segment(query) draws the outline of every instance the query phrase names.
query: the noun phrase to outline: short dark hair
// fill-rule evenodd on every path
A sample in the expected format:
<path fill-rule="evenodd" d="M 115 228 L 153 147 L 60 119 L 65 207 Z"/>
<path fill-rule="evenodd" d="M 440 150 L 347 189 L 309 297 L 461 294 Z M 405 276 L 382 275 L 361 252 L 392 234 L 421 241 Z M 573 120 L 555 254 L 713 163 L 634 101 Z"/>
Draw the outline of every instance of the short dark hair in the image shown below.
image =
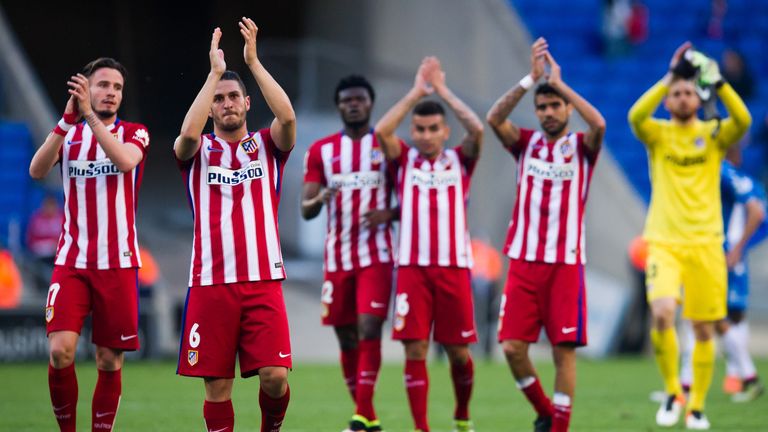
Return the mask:
<path fill-rule="evenodd" d="M 568 99 L 559 91 L 547 83 L 543 83 L 538 85 L 535 90 L 534 97 L 540 95 L 552 95 L 557 97 L 563 100 L 566 104 L 570 103 Z"/>
<path fill-rule="evenodd" d="M 246 88 L 243 81 L 237 72 L 228 70 L 221 75 L 220 81 L 230 80 L 238 83 L 241 90 L 244 96 L 248 95 L 247 94 Z"/>
<path fill-rule="evenodd" d="M 125 82 L 127 75 L 127 71 L 125 67 L 115 59 L 107 57 L 101 57 L 92 61 L 85 65 L 82 71 L 82 74 L 89 77 L 99 69 L 104 68 L 111 68 L 117 70 L 122 76 Z"/>
<path fill-rule="evenodd" d="M 375 101 L 375 93 L 373 87 L 367 79 L 361 75 L 352 74 L 342 78 L 337 85 L 334 94 L 334 103 L 338 105 L 339 99 L 339 93 L 344 90 L 351 88 L 361 87 L 366 89 L 370 97 L 372 103 Z"/>
<path fill-rule="evenodd" d="M 413 115 L 426 116 L 439 114 L 440 115 L 445 116 L 445 110 L 443 106 L 438 102 L 431 100 L 420 101 L 414 108 L 413 111 Z"/>

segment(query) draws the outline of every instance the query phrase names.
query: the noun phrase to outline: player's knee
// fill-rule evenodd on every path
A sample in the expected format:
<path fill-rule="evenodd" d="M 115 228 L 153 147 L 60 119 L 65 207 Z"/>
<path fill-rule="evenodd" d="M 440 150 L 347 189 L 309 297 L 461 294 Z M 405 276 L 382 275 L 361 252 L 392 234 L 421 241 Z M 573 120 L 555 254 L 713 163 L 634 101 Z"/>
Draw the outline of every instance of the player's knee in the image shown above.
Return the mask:
<path fill-rule="evenodd" d="M 284 395 L 287 389 L 288 381 L 288 370 L 283 367 L 267 367 L 259 369 L 260 385 L 264 392 L 269 396 L 273 398 L 278 398 Z"/>
<path fill-rule="evenodd" d="M 360 340 L 372 340 L 381 339 L 383 320 L 377 317 L 368 315 L 362 315 L 358 323 L 358 334 Z"/>
<path fill-rule="evenodd" d="M 446 345 L 445 347 L 450 363 L 456 365 L 465 365 L 469 361 L 470 355 L 470 351 L 467 345 Z"/>
<path fill-rule="evenodd" d="M 336 326 L 335 330 L 341 351 L 347 351 L 356 349 L 358 345 L 357 326 Z"/>
<path fill-rule="evenodd" d="M 715 333 L 715 326 L 713 322 L 693 322 L 693 328 L 695 339 L 698 341 L 706 342 L 713 338 Z"/>
<path fill-rule="evenodd" d="M 524 359 L 527 354 L 526 345 L 523 341 L 507 340 L 502 342 L 502 348 L 505 355 L 509 362 L 516 362 Z"/>
<path fill-rule="evenodd" d="M 52 341 L 50 345 L 50 361 L 53 366 L 58 369 L 71 365 L 74 361 L 76 346 L 61 342 Z"/>
<path fill-rule="evenodd" d="M 124 355 L 122 351 L 116 350 L 109 348 L 99 346 L 96 350 L 96 362 L 97 368 L 101 370 L 112 371 L 118 370 L 122 368 L 123 360 Z"/>
<path fill-rule="evenodd" d="M 674 326 L 675 316 L 675 307 L 668 305 L 657 305 L 652 308 L 652 324 L 655 329 L 660 330 L 664 330 Z"/>
<path fill-rule="evenodd" d="M 409 340 L 404 342 L 405 355 L 407 360 L 425 360 L 429 349 L 429 342 L 425 340 Z"/>

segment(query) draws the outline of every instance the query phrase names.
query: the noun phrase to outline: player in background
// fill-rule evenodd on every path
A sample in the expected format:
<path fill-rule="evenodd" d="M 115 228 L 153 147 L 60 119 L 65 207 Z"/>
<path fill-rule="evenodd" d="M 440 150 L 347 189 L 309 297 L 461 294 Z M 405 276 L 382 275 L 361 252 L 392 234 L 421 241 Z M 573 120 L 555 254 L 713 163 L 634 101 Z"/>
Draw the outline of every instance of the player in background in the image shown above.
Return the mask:
<path fill-rule="evenodd" d="M 75 431 L 78 388 L 74 362 L 79 335 L 86 317 L 92 313 L 92 341 L 96 346 L 96 364 L 98 376 L 92 402 L 92 430 L 111 430 L 118 410 L 122 390 L 121 373 L 125 351 L 139 350 L 137 269 L 141 266 L 135 222 L 138 195 L 150 135 L 144 125 L 121 120 L 117 116 L 122 100 L 127 70 L 112 58 L 99 58 L 86 65 L 82 73 L 72 76 L 68 82 L 70 95 L 63 117 L 32 158 L 29 171 L 34 179 L 43 179 L 56 163 L 60 163 L 65 203 L 63 224 L 45 309 L 50 357 L 48 374 L 50 395 L 54 413 L 61 431 Z"/>
<path fill-rule="evenodd" d="M 203 377 L 205 386 L 204 418 L 208 431 L 229 432 L 234 429 L 234 414 L 231 396 L 237 355 L 242 378 L 258 375 L 260 379 L 259 401 L 262 417 L 261 432 L 276 432 L 280 430 L 290 398 L 287 374 L 292 365 L 288 325 L 281 283 L 285 276 L 279 240 L 277 216 L 283 167 L 295 141 L 296 127 L 295 114 L 287 95 L 259 61 L 256 48 L 257 27 L 251 19 L 243 17 L 239 24 L 244 43 L 244 59 L 274 116 L 270 126 L 255 132 L 248 132 L 245 118 L 251 102 L 244 85 L 237 73 L 227 70 L 223 51 L 218 48 L 222 33 L 218 27 L 213 31 L 209 55 L 211 69 L 205 82 L 186 115 L 173 149 L 186 184 L 194 217 L 194 236 L 189 285 L 182 328 L 178 373 L 185 376 Z M 213 134 L 201 135 L 209 117 L 213 119 Z"/>
<path fill-rule="evenodd" d="M 746 320 L 749 292 L 749 277 L 747 255 L 750 248 L 765 239 L 768 234 L 768 219 L 766 219 L 766 194 L 761 185 L 739 170 L 741 163 L 741 152 L 738 145 L 734 145 L 728 151 L 722 165 L 720 182 L 724 220 L 726 261 L 728 266 L 728 285 L 727 318 L 717 323 L 716 331 L 722 338 L 724 351 L 726 355 L 726 377 L 724 383 L 724 392 L 733 394 L 732 398 L 733 402 L 748 402 L 758 397 L 764 392 L 764 388 L 758 377 L 756 368 L 749 352 L 749 329 Z M 692 332 L 688 331 L 682 351 L 681 381 L 684 389 L 689 389 L 692 377 L 691 353 L 694 343 Z"/>
<path fill-rule="evenodd" d="M 456 431 L 472 431 L 468 408 L 475 374 L 468 344 L 478 341 L 474 321 L 470 271 L 472 259 L 466 212 L 471 177 L 481 151 L 483 126 L 476 114 L 447 87 L 444 73 L 437 57 L 426 57 L 418 69 L 412 89 L 385 114 L 375 127 L 377 137 L 386 157 L 397 170 L 397 192 L 401 210 L 393 338 L 403 342 L 406 355 L 405 384 L 416 430 L 429 431 L 427 419 L 428 379 L 426 364 L 431 329 L 434 324 L 434 339 L 443 345 L 448 355 L 456 400 L 454 423 Z M 421 99 L 435 92 L 453 111 L 466 132 L 458 147 L 444 148 L 450 134 L 443 107 L 439 102 Z M 396 129 L 412 109 L 410 131 L 413 147 L 408 146 L 397 137 Z"/>
<path fill-rule="evenodd" d="M 303 218 L 310 219 L 315 218 L 326 204 L 328 217 L 324 265 L 324 279 L 321 295 L 323 324 L 333 326 L 340 346 L 342 371 L 356 407 L 348 431 L 380 431 L 381 427 L 373 405 L 374 390 L 381 363 L 381 329 L 387 315 L 392 287 L 393 264 L 391 230 L 391 222 L 396 211 L 390 208 L 392 185 L 385 160 L 370 123 L 370 116 L 375 96 L 372 85 L 362 76 L 350 75 L 340 80 L 333 96 L 343 124 L 343 130 L 315 142 L 306 153 L 303 195 L 301 206 Z"/>
<path fill-rule="evenodd" d="M 697 116 L 700 101 L 693 78 L 697 70 L 687 58 L 691 43 L 685 43 L 673 54 L 669 72 L 632 106 L 628 118 L 633 132 L 647 148 L 650 165 L 652 195 L 644 232 L 649 248 L 646 270 L 647 294 L 652 316 L 651 338 L 657 363 L 665 384 L 667 400 L 662 403 L 656 415 L 657 425 L 670 427 L 677 423 L 685 403 L 679 378 L 679 344 L 674 324 L 678 301 L 683 303 L 682 317 L 692 320 L 696 339 L 692 354 L 693 370 L 690 397 L 687 405 L 686 428 L 700 430 L 709 429 L 710 423 L 704 413 L 704 403 L 711 383 L 715 358 L 714 323 L 726 317 L 727 276 L 721 207 L 720 182 L 721 163 L 727 149 L 738 141 L 751 125 L 751 117 L 746 107 L 731 86 L 722 80 L 712 59 L 705 66 L 709 74 L 698 79 L 714 86 L 730 117 L 723 120 L 701 121 Z M 662 101 L 670 114 L 671 120 L 656 119 L 652 116 Z"/>
<path fill-rule="evenodd" d="M 510 260 L 509 273 L 500 308 L 499 339 L 516 382 L 536 411 L 538 416 L 534 424 L 535 431 L 568 431 L 576 374 L 576 348 L 587 343 L 584 234 L 584 213 L 590 183 L 605 131 L 605 121 L 601 114 L 562 80 L 560 68 L 549 52 L 546 40 L 540 37 L 531 47 L 531 72 L 500 98 L 488 112 L 487 120 L 503 145 L 517 161 L 517 197 L 509 227 L 505 251 Z M 550 341 L 556 370 L 554 394 L 552 400 L 547 397 L 528 354 L 529 345 L 537 341 L 543 326 Z M 528 90 L 545 75 L 545 65 L 551 68 L 545 82 L 536 87 L 534 98 L 535 113 L 541 125 L 542 131 L 520 128 L 507 118 Z M 587 132 L 570 132 L 569 127 L 570 117 L 574 107 L 588 125 Z"/>

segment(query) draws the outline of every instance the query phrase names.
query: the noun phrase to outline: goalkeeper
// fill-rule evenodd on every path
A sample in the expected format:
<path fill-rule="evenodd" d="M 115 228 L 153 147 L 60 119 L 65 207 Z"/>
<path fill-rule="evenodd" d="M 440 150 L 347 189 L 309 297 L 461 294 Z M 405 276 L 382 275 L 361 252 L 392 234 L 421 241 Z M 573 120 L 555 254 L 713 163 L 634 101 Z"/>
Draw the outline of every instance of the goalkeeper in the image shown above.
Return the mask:
<path fill-rule="evenodd" d="M 691 43 L 687 42 L 678 48 L 671 60 L 669 72 L 634 104 L 629 113 L 629 122 L 634 134 L 646 146 L 649 159 L 652 194 L 644 231 L 649 247 L 646 269 L 647 296 L 652 314 L 651 338 L 656 358 L 668 396 L 656 414 L 656 423 L 661 426 L 675 426 L 686 403 L 679 380 L 679 346 L 674 323 L 677 306 L 682 303 L 682 315 L 693 322 L 696 341 L 693 351 L 693 380 L 687 408 L 686 428 L 701 430 L 709 429 L 710 424 L 703 412 L 705 398 L 711 383 L 715 357 L 714 323 L 726 316 L 727 271 L 723 245 L 724 241 L 720 191 L 720 166 L 726 150 L 740 139 L 750 126 L 751 118 L 746 106 L 729 84 L 724 82 L 714 61 L 692 50 Z M 730 115 L 725 119 L 702 121 L 698 117 L 702 94 L 696 90 L 715 91 Z M 652 116 L 662 101 L 671 118 L 665 121 Z"/>

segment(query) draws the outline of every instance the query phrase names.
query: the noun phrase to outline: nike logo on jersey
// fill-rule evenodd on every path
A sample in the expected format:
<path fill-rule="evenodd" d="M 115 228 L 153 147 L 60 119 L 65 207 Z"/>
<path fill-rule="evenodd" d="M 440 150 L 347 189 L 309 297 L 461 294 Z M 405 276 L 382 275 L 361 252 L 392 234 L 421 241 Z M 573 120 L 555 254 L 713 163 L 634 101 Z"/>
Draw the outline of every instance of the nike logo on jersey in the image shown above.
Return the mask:
<path fill-rule="evenodd" d="M 562 331 L 563 334 L 569 334 L 575 332 L 577 329 L 577 327 L 562 327 L 561 331 Z"/>
<path fill-rule="evenodd" d="M 281 352 L 279 352 L 279 357 L 282 358 L 286 358 L 290 356 L 292 354 L 290 353 L 284 354 Z"/>
<path fill-rule="evenodd" d="M 122 341 L 126 341 L 137 337 L 137 335 L 136 334 L 128 336 L 125 336 L 121 334 L 121 336 L 120 336 Z"/>
<path fill-rule="evenodd" d="M 222 152 L 225 150 L 217 148 L 216 148 L 210 145 L 207 148 L 208 151 L 211 152 Z"/>
<path fill-rule="evenodd" d="M 114 412 L 96 412 L 95 416 L 97 417 L 95 418 L 100 418 L 116 413 Z"/>
<path fill-rule="evenodd" d="M 82 142 L 82 140 L 69 140 L 68 142 L 67 140 L 67 145 L 72 145 L 81 144 Z"/>
<path fill-rule="evenodd" d="M 466 331 L 461 331 L 461 337 L 463 338 L 467 338 L 471 336 L 475 333 L 475 330 L 470 330 Z"/>
<path fill-rule="evenodd" d="M 380 303 L 373 301 L 371 301 L 371 307 L 375 309 L 385 308 L 388 305 L 385 303 Z"/>

